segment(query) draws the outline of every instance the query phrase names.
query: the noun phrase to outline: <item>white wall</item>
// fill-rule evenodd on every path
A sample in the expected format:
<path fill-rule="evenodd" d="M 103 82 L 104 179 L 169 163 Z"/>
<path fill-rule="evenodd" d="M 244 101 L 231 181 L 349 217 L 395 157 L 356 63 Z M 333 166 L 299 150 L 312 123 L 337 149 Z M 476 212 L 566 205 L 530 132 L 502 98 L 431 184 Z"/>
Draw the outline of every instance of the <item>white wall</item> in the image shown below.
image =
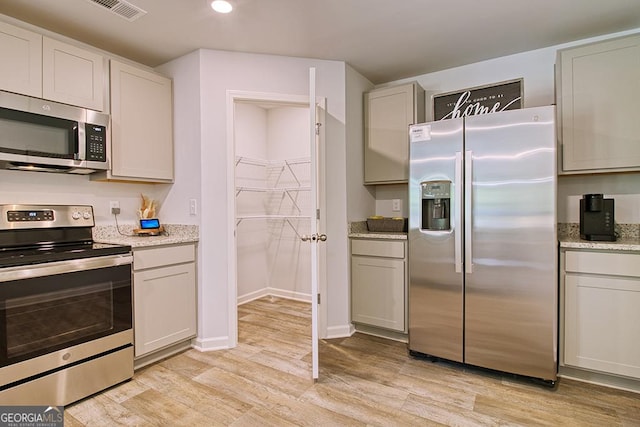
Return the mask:
<path fill-rule="evenodd" d="M 169 210 L 162 199 L 164 190 L 169 186 L 165 185 L 100 182 L 90 181 L 88 176 L 35 172 L 0 170 L 0 204 L 84 204 L 93 206 L 96 224 L 101 225 L 115 225 L 114 216 L 110 214 L 109 201 L 120 201 L 121 213 L 118 217 L 119 224 L 136 224 L 138 218 L 137 213 L 141 203 L 140 193 L 142 193 L 159 202 L 158 215 L 163 223 L 171 223 L 170 216 L 165 212 Z"/>
<path fill-rule="evenodd" d="M 183 57 L 183 60 L 172 65 L 171 72 L 181 77 L 173 79 L 174 125 L 174 184 L 163 189 L 163 212 L 168 221 L 179 224 L 191 224 L 198 225 L 204 213 L 201 202 L 202 192 L 202 184 L 200 178 L 202 168 L 208 167 L 208 163 L 201 157 L 201 148 L 200 144 L 202 128 L 200 112 L 201 94 L 199 76 L 199 56 L 195 52 Z M 189 199 L 195 199 L 197 206 L 197 215 L 191 215 L 189 208 Z M 159 67 L 158 71 L 166 75 L 170 75 L 168 71 Z"/>
<path fill-rule="evenodd" d="M 264 165 L 258 165 L 250 160 L 265 160 L 267 156 L 267 111 L 256 105 L 245 103 L 235 103 L 235 126 L 234 130 L 236 157 L 249 157 L 249 162 L 239 162 L 235 169 L 235 186 L 240 187 L 266 187 L 266 170 Z M 266 219 L 246 219 L 239 222 L 236 229 L 237 261 L 237 293 L 239 301 L 251 300 L 255 294 L 262 295 L 262 291 L 269 287 L 269 271 L 267 261 L 268 237 Z M 236 197 L 236 216 L 264 214 L 266 193 L 247 191 L 241 191 Z"/>
<path fill-rule="evenodd" d="M 512 55 L 388 83 L 379 86 L 393 85 L 410 81 L 416 81 L 431 95 L 499 82 L 519 78 L 524 78 L 524 108 L 555 104 L 555 63 L 557 50 L 604 39 L 637 33 L 639 29 L 633 30 Z M 640 213 L 638 207 L 640 203 L 640 172 L 630 174 L 590 175 L 571 177 L 561 177 L 558 182 L 558 222 L 578 222 L 577 195 L 592 193 L 602 193 L 616 197 L 616 223 L 640 223 Z M 381 190 L 379 185 L 376 192 L 381 193 L 376 202 L 376 214 L 386 214 L 390 199 L 406 197 L 406 186 Z M 426 112 L 429 121 L 432 102 L 431 96 L 426 96 Z"/>
<path fill-rule="evenodd" d="M 198 157 L 180 159 L 181 167 L 200 172 L 201 200 L 199 278 L 199 327 L 197 345 L 205 349 L 222 348 L 233 342 L 233 337 L 229 337 L 230 323 L 234 318 L 230 311 L 236 308 L 230 304 L 236 297 L 229 295 L 230 260 L 228 250 L 232 233 L 229 229 L 229 213 L 226 206 L 228 187 L 229 166 L 227 148 L 227 90 L 248 91 L 308 96 L 309 67 L 317 67 L 317 95 L 327 99 L 326 152 L 331 171 L 327 175 L 327 211 L 331 213 L 327 225 L 328 278 L 327 328 L 348 329 L 349 320 L 344 301 L 348 301 L 346 192 L 345 107 L 345 64 L 340 62 L 205 50 L 200 50 L 165 64 L 160 69 L 174 78 L 174 88 L 176 99 L 182 98 L 181 89 L 188 90 L 199 84 L 199 105 L 187 114 L 179 110 L 190 103 L 176 102 L 175 124 L 183 129 L 189 126 L 200 125 L 200 135 L 186 135 L 176 132 L 176 147 L 198 144 L 200 149 Z M 177 181 L 167 196 L 181 205 L 185 198 L 181 191 L 189 190 Z"/>
<path fill-rule="evenodd" d="M 640 173 L 618 173 L 616 174 L 605 174 L 561 176 L 558 183 L 558 214 L 559 222 L 579 223 L 579 201 L 584 194 L 595 193 L 601 193 L 607 198 L 615 198 L 615 221 L 620 224 L 640 224 Z"/>
<path fill-rule="evenodd" d="M 268 111 L 268 158 L 272 161 L 278 162 L 286 160 L 293 160 L 289 168 L 283 164 L 269 168 L 268 186 L 295 188 L 299 186 L 310 188 L 311 167 L 308 161 L 299 163 L 292 159 L 310 159 L 309 124 L 309 108 L 273 108 Z M 272 293 L 311 302 L 311 292 L 310 245 L 306 242 L 302 242 L 298 235 L 310 234 L 310 219 L 290 219 L 288 223 L 284 221 L 269 221 L 269 246 L 268 250 L 270 271 L 269 284 Z M 285 215 L 310 215 L 310 191 L 294 191 L 289 191 L 289 196 L 282 193 L 270 193 L 267 208 L 269 213 Z M 291 202 L 290 195 L 296 203 Z"/>

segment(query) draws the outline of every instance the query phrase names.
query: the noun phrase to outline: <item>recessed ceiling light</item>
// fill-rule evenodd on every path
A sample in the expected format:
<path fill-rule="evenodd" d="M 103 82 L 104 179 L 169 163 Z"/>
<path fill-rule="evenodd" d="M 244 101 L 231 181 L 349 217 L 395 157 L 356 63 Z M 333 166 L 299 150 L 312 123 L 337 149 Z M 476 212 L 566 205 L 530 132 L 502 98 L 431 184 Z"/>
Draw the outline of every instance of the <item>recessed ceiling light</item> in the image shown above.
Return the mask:
<path fill-rule="evenodd" d="M 233 8 L 231 4 L 227 1 L 223 0 L 215 0 L 211 2 L 211 6 L 216 12 L 223 13 L 227 13 L 231 12 Z"/>

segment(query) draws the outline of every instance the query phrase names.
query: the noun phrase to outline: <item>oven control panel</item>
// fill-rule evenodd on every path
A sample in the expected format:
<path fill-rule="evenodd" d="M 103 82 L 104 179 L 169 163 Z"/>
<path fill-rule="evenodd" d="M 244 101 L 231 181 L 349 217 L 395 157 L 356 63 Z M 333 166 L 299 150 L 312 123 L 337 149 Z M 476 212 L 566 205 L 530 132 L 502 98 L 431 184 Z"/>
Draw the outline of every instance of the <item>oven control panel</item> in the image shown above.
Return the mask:
<path fill-rule="evenodd" d="M 11 210 L 7 212 L 7 221 L 10 222 L 33 221 L 54 221 L 54 210 Z"/>
<path fill-rule="evenodd" d="M 92 206 L 86 205 L 0 205 L 0 230 L 7 229 L 29 229 L 63 227 L 91 227 L 95 226 Z"/>

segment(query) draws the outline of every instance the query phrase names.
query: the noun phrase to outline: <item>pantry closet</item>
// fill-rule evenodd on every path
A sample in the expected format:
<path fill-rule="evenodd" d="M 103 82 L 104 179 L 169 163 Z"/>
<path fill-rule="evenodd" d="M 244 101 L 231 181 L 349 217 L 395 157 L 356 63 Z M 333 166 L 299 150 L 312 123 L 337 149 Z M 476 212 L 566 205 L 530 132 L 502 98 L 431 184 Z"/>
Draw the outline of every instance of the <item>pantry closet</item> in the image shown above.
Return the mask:
<path fill-rule="evenodd" d="M 311 291 L 310 244 L 301 240 L 301 236 L 310 233 L 310 176 L 309 109 L 303 105 L 249 101 L 235 102 L 234 119 L 236 216 L 237 280 L 237 303 L 240 304 L 267 296 L 279 297 L 310 302 Z"/>

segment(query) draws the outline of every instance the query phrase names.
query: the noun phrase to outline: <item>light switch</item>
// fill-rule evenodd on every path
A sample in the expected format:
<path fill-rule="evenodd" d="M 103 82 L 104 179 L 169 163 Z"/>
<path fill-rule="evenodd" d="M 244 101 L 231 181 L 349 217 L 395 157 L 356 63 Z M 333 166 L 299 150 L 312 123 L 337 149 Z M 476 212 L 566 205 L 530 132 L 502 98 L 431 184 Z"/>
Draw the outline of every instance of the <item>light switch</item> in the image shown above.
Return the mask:
<path fill-rule="evenodd" d="M 197 213 L 197 203 L 196 199 L 190 199 L 189 202 L 189 209 L 190 215 L 196 215 Z"/>

